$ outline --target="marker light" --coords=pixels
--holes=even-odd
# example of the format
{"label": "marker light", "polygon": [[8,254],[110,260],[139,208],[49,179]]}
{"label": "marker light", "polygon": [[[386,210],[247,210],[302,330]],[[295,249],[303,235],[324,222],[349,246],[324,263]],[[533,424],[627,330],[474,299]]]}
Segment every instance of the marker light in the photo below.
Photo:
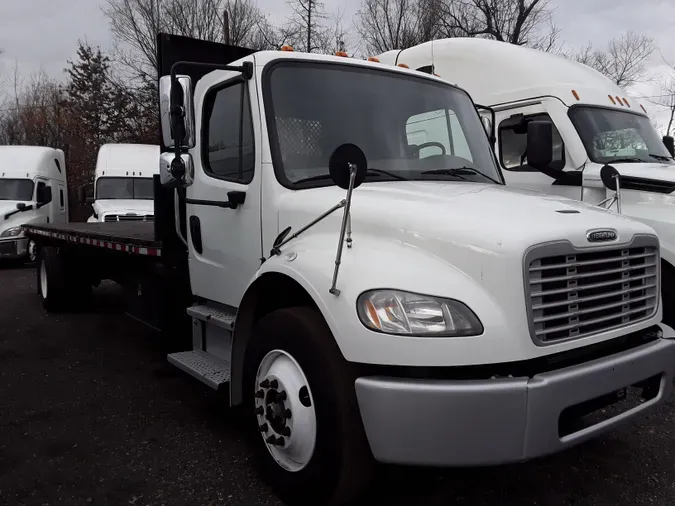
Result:
{"label": "marker light", "polygon": [[283,51],[293,52],[294,50],[292,46],[288,45],[285,45],[281,46],[280,50]]}
{"label": "marker light", "polygon": [[578,94],[576,90],[572,89],[574,90],[571,90],[574,97],[578,100],[580,100],[579,94]]}
{"label": "marker light", "polygon": [[336,51],[335,54],[336,56],[343,57],[348,57],[348,56],[347,52],[343,51]]}
{"label": "marker light", "polygon": [[445,337],[474,336],[483,333],[483,327],[475,314],[464,304],[456,300],[424,295],[396,290],[383,289],[365,292],[357,299],[357,309],[360,320],[366,327],[374,331],[389,334],[428,337]]}
{"label": "marker light", "polygon": [[624,105],[620,97],[617,96],[615,97],[618,103],[623,106]]}
{"label": "marker light", "polygon": [[367,61],[372,62],[380,63],[380,60],[376,57],[369,57],[368,56]]}
{"label": "marker light", "polygon": [[402,68],[409,69],[409,66],[408,65],[403,63],[399,63],[398,66]]}
{"label": "marker light", "polygon": [[641,103],[640,106],[645,113],[647,113],[646,109],[645,108]]}
{"label": "marker light", "polygon": [[614,98],[610,95],[608,95],[609,98],[612,103],[612,104],[616,105],[616,102]]}
{"label": "marker light", "polygon": [[629,107],[631,107],[630,104],[626,98],[624,96],[623,100],[625,104]]}

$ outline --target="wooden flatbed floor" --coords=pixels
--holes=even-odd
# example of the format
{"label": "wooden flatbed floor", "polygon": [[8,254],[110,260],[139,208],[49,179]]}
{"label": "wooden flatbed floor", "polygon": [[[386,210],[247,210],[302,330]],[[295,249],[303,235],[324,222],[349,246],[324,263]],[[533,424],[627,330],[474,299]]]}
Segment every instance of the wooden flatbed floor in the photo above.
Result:
{"label": "wooden flatbed floor", "polygon": [[161,256],[161,241],[155,240],[154,223],[150,222],[96,222],[92,223],[83,223],[24,225],[27,235],[34,237],[38,241],[44,238],[57,241],[79,244],[135,254],[154,256]]}

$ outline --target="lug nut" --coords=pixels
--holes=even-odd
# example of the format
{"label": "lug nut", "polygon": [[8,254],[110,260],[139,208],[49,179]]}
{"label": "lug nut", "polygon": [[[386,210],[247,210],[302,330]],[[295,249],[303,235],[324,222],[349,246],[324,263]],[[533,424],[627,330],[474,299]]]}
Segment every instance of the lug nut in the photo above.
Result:
{"label": "lug nut", "polygon": [[275,390],[269,390],[268,394],[267,394],[269,403],[270,402],[274,402],[277,400],[278,396],[278,392]]}
{"label": "lug nut", "polygon": [[277,444],[277,438],[273,435],[270,436],[265,439],[265,441],[269,444]]}
{"label": "lug nut", "polygon": [[284,427],[281,431],[280,433],[284,436],[289,437],[291,436],[291,429],[288,427]]}
{"label": "lug nut", "polygon": [[268,426],[266,423],[259,426],[260,433],[261,432],[267,432],[268,430]]}
{"label": "lug nut", "polygon": [[255,413],[257,415],[263,415],[264,413],[264,408],[261,406],[260,406],[256,408]]}
{"label": "lug nut", "polygon": [[267,378],[260,383],[260,387],[265,388],[269,388],[270,384],[270,382]]}
{"label": "lug nut", "polygon": [[278,388],[279,385],[277,380],[276,379],[272,379],[270,383],[270,388],[274,389]]}
{"label": "lug nut", "polygon": [[265,394],[263,390],[261,389],[256,392],[255,397],[260,398],[264,398]]}
{"label": "lug nut", "polygon": [[283,417],[287,419],[293,418],[292,417],[292,411],[289,409],[285,409],[283,413]]}
{"label": "lug nut", "polygon": [[286,391],[280,391],[276,396],[276,401],[283,401],[287,399],[287,395]]}

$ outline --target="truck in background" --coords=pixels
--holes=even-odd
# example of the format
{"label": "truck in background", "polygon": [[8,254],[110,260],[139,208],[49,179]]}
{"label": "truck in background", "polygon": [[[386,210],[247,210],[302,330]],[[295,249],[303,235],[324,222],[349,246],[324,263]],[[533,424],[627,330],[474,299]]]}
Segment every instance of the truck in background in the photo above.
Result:
{"label": "truck in background", "polygon": [[0,146],[0,260],[19,259],[27,260],[32,262],[36,260],[36,244],[34,240],[26,236],[21,224],[52,224],[56,225],[68,223],[68,196],[66,184],[66,168],[63,150],[36,146]]}
{"label": "truck in background", "polygon": [[[339,504],[359,493],[370,477],[374,462],[434,466],[473,466],[517,462],[560,451],[635,418],[667,400],[675,375],[675,332],[661,325],[659,243],[651,227],[577,201],[506,187],[473,103],[468,93],[434,76],[345,57],[246,49],[162,34],[158,39],[162,138],[160,176],[155,176],[155,221],[26,226],[27,232],[41,244],[37,275],[40,298],[49,312],[80,304],[98,279],[112,279],[125,286],[134,316],[164,330],[186,347],[167,356],[171,363],[213,389],[227,391],[231,406],[242,405],[262,471],[275,492],[288,504]],[[452,116],[453,128],[442,139],[438,130]],[[461,155],[447,151],[447,144],[464,146]],[[602,407],[615,406],[603,419]],[[431,130],[435,139],[420,141]]]}
{"label": "truck in background", "polygon": [[94,196],[91,200],[93,213],[87,222],[136,221],[152,221],[154,217],[153,212],[153,175],[159,173],[159,160],[160,150],[158,145],[136,144],[105,144],[99,149],[95,171],[94,188]]}
{"label": "truck in background", "polygon": [[[487,107],[485,118],[492,132],[496,152],[507,185],[544,192],[597,204],[605,203],[614,193],[601,182],[600,170],[609,163],[620,173],[621,213],[644,222],[656,229],[661,243],[664,305],[664,322],[675,327],[675,167],[672,138],[660,138],[651,123],[645,107],[601,73],[583,64],[549,53],[503,42],[477,38],[453,38],[431,41],[408,49],[390,51],[378,56],[380,62],[392,65],[405,65],[422,72],[433,73],[466,89],[477,103]],[[551,152],[550,162],[535,166],[528,162],[527,149],[528,126],[533,120],[551,123],[552,133],[548,141]]]}

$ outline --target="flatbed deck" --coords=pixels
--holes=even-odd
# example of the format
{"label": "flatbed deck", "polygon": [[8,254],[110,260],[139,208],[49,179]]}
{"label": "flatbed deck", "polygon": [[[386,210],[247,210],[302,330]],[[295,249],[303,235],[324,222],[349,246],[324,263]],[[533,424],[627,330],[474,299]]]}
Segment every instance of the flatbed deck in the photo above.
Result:
{"label": "flatbed deck", "polygon": [[95,222],[93,223],[72,223],[56,225],[43,224],[37,225],[29,224],[23,226],[27,234],[39,241],[42,238],[69,243],[80,244],[133,254],[149,256],[161,256],[162,243],[155,238],[154,222]]}

